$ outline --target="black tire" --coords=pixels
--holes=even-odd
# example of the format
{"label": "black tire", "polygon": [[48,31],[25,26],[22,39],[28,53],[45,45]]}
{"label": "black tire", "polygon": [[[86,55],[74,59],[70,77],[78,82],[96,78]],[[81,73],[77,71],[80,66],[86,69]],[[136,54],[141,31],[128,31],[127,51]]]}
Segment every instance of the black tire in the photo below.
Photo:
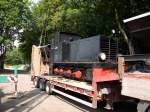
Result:
{"label": "black tire", "polygon": [[45,90],[45,80],[41,79],[39,81],[39,89],[43,91]]}
{"label": "black tire", "polygon": [[107,103],[106,100],[105,100],[98,102],[98,107],[100,108],[104,108],[105,107]]}
{"label": "black tire", "polygon": [[35,88],[39,88],[39,78],[37,77],[35,77],[33,81],[33,83],[35,87]]}
{"label": "black tire", "polygon": [[150,105],[149,107],[146,112],[150,112]]}
{"label": "black tire", "polygon": [[53,94],[52,88],[54,88],[54,86],[47,81],[46,83],[45,90],[48,95],[49,95]]}

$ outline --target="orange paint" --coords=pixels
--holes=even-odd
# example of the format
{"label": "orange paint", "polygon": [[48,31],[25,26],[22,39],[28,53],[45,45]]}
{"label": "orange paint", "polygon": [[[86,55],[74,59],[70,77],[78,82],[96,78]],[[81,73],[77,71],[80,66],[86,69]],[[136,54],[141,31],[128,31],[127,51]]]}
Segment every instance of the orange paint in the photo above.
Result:
{"label": "orange paint", "polygon": [[79,70],[75,72],[74,71],[75,78],[76,78],[80,79],[82,75],[81,71]]}

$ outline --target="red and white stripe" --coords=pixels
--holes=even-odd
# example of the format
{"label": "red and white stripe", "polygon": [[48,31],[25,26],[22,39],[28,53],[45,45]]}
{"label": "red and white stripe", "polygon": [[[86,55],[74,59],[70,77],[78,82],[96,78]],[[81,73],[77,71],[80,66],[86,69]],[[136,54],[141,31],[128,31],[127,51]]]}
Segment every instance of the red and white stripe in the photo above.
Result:
{"label": "red and white stripe", "polygon": [[8,76],[8,80],[13,83],[17,83],[18,81],[17,77],[13,75],[9,75],[11,76]]}

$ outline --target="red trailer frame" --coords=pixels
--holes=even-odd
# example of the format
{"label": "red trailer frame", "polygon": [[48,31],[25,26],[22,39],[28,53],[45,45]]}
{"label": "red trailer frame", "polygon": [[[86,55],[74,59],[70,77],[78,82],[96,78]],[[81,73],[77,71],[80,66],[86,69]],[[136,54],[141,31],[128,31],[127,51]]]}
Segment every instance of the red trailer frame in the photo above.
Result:
{"label": "red trailer frame", "polygon": [[[100,87],[99,87],[103,82],[103,86],[106,82],[107,84],[111,83],[108,87],[104,87],[105,89],[105,90],[102,88],[103,89],[102,91],[107,91],[107,89],[117,89],[119,88],[110,88],[111,84],[114,82],[118,82],[119,78],[117,72],[111,69],[93,68],[93,73],[92,71],[93,79],[91,83],[92,84],[87,84],[87,82],[85,81],[78,81],[73,79],[69,79],[61,76],[44,76],[46,75],[36,76],[32,75],[32,79],[33,81],[37,81],[38,78],[38,81],[43,80],[43,81],[45,84],[48,83],[53,86],[51,86],[52,91],[56,92],[57,93],[67,97],[78,102],[93,108],[97,108],[97,102],[100,101],[107,100],[109,107],[112,107],[113,100],[117,98],[115,97],[119,97],[118,96],[113,94],[109,95],[108,96],[110,97],[103,96],[103,94],[107,94],[100,91]],[[63,92],[56,88],[54,87],[59,87],[65,89],[63,90],[67,90],[87,96],[91,99],[91,103],[83,100],[79,98],[73,96],[69,94]],[[69,80],[70,82],[67,81]],[[74,83],[69,83],[72,82]],[[108,99],[111,98],[113,99]],[[113,90],[115,91],[117,90]]]}

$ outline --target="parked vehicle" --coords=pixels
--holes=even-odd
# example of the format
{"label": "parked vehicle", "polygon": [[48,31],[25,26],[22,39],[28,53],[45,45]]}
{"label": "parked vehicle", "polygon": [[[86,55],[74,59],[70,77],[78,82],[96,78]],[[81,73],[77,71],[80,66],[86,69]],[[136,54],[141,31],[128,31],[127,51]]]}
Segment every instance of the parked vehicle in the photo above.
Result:
{"label": "parked vehicle", "polygon": [[[32,76],[35,86],[40,88],[42,90],[46,90],[47,93],[50,94],[53,92],[55,92],[86,105],[97,109],[97,101],[106,101],[110,108],[112,106],[112,102],[117,99],[118,95],[119,87],[119,78],[117,72],[117,65],[116,61],[118,52],[118,41],[111,38],[103,37],[99,35],[83,39],[78,35],[62,32],[55,34],[55,37],[51,40],[51,44],[47,46],[39,47],[33,46],[32,51]],[[84,99],[74,96],[68,93],[68,90],[79,94],[86,98]]]}
{"label": "parked vehicle", "polygon": [[118,55],[118,40],[114,38],[106,37],[99,35],[87,38],[81,39],[81,36],[71,33],[61,32],[54,34],[50,41],[48,45],[41,46],[37,46],[33,45],[32,50],[32,59],[31,70],[32,80],[35,86],[41,89],[46,91],[46,93],[51,94],[54,92],[60,94],[78,102],[93,108],[97,108],[97,102],[106,102],[106,108],[112,108],[113,103],[123,100],[125,96],[128,100],[133,99],[138,102],[138,108],[137,108],[139,112],[150,112],[150,55],[149,56],[150,50],[149,38],[150,32],[150,12],[144,14],[131,18],[124,20],[125,23],[130,31],[132,35],[132,40],[134,51],[134,55]]}
{"label": "parked vehicle", "polygon": [[150,38],[149,40],[150,32],[150,12],[149,12],[141,15],[140,15],[124,20],[125,23],[130,31],[130,32],[132,36],[132,42],[134,46],[135,51],[134,49],[135,55],[121,56],[119,58],[118,64],[119,62],[119,68],[120,74],[122,78],[122,95],[128,96],[139,100],[139,102],[137,108],[138,112],[150,112],[150,53]]}

